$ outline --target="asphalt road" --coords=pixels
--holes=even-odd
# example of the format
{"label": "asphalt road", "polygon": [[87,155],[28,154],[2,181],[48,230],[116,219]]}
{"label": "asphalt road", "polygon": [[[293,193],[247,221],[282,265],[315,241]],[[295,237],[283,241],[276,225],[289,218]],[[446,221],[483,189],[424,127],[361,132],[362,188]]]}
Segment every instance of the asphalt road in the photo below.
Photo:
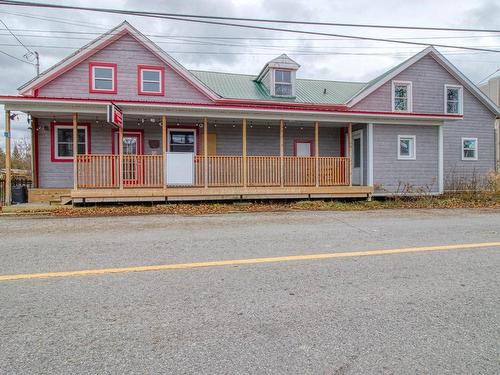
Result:
{"label": "asphalt road", "polygon": [[[453,250],[185,269],[8,281],[0,281],[0,374],[408,374],[500,374],[500,247],[491,246],[465,250]],[[393,210],[354,213],[308,212],[222,215],[198,217],[166,216],[59,219],[0,218],[0,275],[48,272],[309,254],[358,251],[500,241],[500,212],[484,210]]]}

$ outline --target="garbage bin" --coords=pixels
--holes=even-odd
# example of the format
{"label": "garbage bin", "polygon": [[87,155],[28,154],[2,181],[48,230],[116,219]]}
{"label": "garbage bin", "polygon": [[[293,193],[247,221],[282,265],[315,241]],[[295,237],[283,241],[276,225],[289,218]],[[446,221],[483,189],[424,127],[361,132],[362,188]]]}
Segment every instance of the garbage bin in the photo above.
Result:
{"label": "garbage bin", "polygon": [[26,203],[27,201],[27,186],[17,185],[12,187],[12,203],[17,204],[22,203]]}

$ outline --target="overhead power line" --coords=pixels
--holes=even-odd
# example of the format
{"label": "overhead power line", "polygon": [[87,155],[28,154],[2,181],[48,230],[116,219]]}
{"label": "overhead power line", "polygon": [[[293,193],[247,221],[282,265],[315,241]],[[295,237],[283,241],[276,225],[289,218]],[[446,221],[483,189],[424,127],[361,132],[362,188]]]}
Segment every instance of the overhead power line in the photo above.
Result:
{"label": "overhead power line", "polygon": [[16,36],[9,28],[4,21],[0,19],[0,23],[2,23],[5,28],[9,33],[12,36],[18,41],[20,45],[26,49],[28,53],[32,53],[32,51]]}
{"label": "overhead power line", "polygon": [[482,80],[478,81],[478,85],[479,84],[487,80],[498,72],[500,72],[500,68],[497,68],[496,70],[484,78]]}
{"label": "overhead power line", "polygon": [[[347,27],[368,28],[399,29],[415,30],[438,31],[453,31],[462,32],[466,31],[483,32],[491,32],[500,33],[500,30],[494,29],[460,28],[432,27],[414,26],[385,25],[363,24],[342,23],[307,21],[271,19],[250,18],[240,17],[213,16],[203,15],[156,12],[136,11],[130,11],[133,13],[145,15],[177,17],[187,18],[206,19],[253,22],[268,23],[293,24],[321,26]],[[63,9],[88,10],[97,11],[97,8],[63,5],[47,3],[38,3],[23,1],[5,0],[0,2],[7,5]],[[107,9],[103,8],[99,11],[110,12],[115,12],[119,10],[115,9]]]}
{"label": "overhead power line", "polygon": [[10,54],[1,50],[0,49],[0,53],[9,57],[16,60],[27,64],[34,65],[36,65],[30,62],[17,57]]}
{"label": "overhead power line", "polygon": [[[9,5],[50,8],[63,9],[80,10],[96,12],[120,14],[145,17],[174,20],[179,21],[224,26],[282,32],[301,34],[348,38],[362,40],[384,42],[391,43],[406,44],[422,46],[428,46],[427,43],[405,41],[399,40],[393,40],[382,38],[367,37],[330,33],[270,27],[264,26],[231,23],[225,22],[187,18],[167,16],[162,13],[157,13],[104,8],[81,7],[40,3],[22,2],[16,1],[0,0],[0,4]],[[500,50],[496,50],[472,47],[458,46],[439,44],[433,44],[437,47],[492,52],[500,52]]]}

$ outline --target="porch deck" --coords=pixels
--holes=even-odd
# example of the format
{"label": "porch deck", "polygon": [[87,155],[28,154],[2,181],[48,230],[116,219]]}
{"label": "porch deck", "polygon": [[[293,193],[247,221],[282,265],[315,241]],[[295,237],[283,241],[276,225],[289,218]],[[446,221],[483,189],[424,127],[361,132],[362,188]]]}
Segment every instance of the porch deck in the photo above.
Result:
{"label": "porch deck", "polygon": [[221,187],[197,188],[137,188],[115,189],[84,189],[72,190],[71,195],[74,203],[124,202],[138,202],[143,201],[147,202],[182,201],[221,200],[280,199],[338,198],[368,198],[373,192],[373,187],[359,186],[303,187],[298,186],[296,187]]}
{"label": "porch deck", "polygon": [[[81,155],[77,157],[76,188],[70,193],[74,203],[91,202],[135,201],[158,201],[244,199],[293,199],[348,197],[368,197],[373,191],[372,187],[360,186],[351,186],[351,158],[345,157],[234,156],[196,156],[194,160],[193,184],[188,186],[170,186],[165,183],[164,157],[160,155],[124,155],[121,164],[119,155],[97,155]],[[124,179],[119,179],[121,171]]]}

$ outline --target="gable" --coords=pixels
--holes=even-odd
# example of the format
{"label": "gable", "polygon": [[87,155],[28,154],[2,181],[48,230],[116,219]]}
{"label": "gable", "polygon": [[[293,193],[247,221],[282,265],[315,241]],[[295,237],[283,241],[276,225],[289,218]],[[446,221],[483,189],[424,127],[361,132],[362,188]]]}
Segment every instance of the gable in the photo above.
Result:
{"label": "gable", "polygon": [[[38,89],[38,97],[108,99],[143,101],[165,101],[195,103],[207,103],[212,102],[188,81],[130,35],[126,34],[90,57],[84,60],[64,73]],[[100,62],[113,63],[117,65],[117,94],[102,94],[89,92],[89,62]],[[138,65],[146,65],[163,66],[165,70],[165,97],[151,97],[138,94]]]}
{"label": "gable", "polygon": [[412,81],[413,112],[418,113],[425,113],[440,114],[444,113],[444,84],[462,85],[430,55],[427,55],[397,75],[392,79],[386,82],[380,87],[358,103],[351,107],[356,110],[371,111],[392,111],[392,81]]}

